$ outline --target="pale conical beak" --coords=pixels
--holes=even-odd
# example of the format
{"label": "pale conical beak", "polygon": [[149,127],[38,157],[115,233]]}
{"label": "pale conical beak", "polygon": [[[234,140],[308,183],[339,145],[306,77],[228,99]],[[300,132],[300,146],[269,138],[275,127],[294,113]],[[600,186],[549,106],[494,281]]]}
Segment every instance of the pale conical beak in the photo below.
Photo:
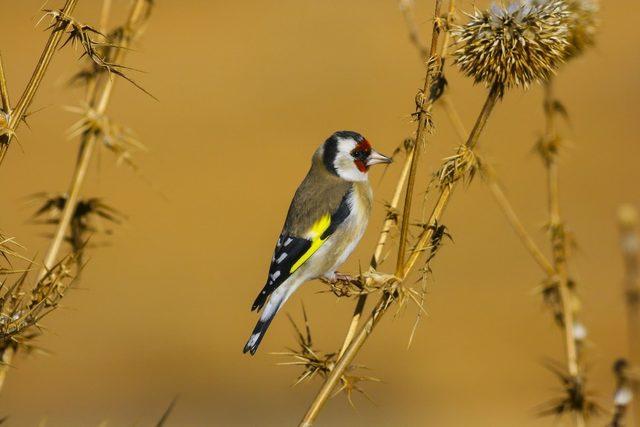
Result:
{"label": "pale conical beak", "polygon": [[374,150],[372,150],[366,162],[366,165],[369,166],[382,163],[386,163],[384,164],[390,163],[394,160]]}

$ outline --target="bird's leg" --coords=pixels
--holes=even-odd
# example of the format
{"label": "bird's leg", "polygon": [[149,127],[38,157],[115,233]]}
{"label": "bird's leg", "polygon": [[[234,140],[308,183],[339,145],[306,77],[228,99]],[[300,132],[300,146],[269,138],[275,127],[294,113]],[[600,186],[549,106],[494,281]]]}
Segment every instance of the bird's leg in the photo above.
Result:
{"label": "bird's leg", "polygon": [[356,279],[354,277],[348,274],[342,273],[335,271],[337,272],[334,272],[329,275],[325,276],[327,279],[333,283],[340,282],[352,282]]}

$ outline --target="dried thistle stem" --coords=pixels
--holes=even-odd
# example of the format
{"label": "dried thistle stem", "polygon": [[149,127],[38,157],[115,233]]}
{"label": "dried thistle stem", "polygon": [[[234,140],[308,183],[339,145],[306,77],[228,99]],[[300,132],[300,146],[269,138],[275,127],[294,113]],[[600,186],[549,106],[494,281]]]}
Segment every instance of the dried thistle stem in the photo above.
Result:
{"label": "dried thistle stem", "polygon": [[553,276],[555,272],[553,266],[535,242],[520,220],[509,200],[497,180],[490,173],[485,176],[486,184],[493,196],[512,228],[532,257],[540,267],[549,277]]}
{"label": "dried thistle stem", "polygon": [[[32,102],[35,95],[41,83],[60,42],[65,32],[58,26],[62,23],[58,23],[52,28],[51,33],[34,71],[31,78],[14,109],[10,115],[9,123],[7,125],[7,133],[4,140],[0,144],[0,164],[1,164],[8,149],[13,134],[17,129]],[[62,10],[62,14],[66,16],[70,15],[79,0],[67,0]]]}
{"label": "dried thistle stem", "polygon": [[299,425],[301,427],[307,427],[312,426],[318,414],[328,399],[331,395],[332,391],[339,382],[344,372],[348,368],[362,346],[386,311],[393,301],[393,296],[389,293],[385,293],[373,310],[369,318],[344,353],[338,360],[328,376],[319,392]]}
{"label": "dried thistle stem", "polygon": [[432,103],[429,94],[434,80],[440,75],[442,68],[442,60],[437,53],[437,49],[439,37],[441,30],[441,25],[440,21],[442,0],[436,0],[434,16],[434,22],[429,57],[427,64],[427,69],[421,96],[417,104],[418,109],[417,113],[418,127],[416,133],[415,142],[404,202],[396,267],[396,276],[403,276],[405,257],[413,194],[419,158],[421,150],[426,143],[426,135],[429,124],[429,109]]}
{"label": "dried thistle stem", "polygon": [[2,390],[9,370],[11,367],[11,363],[16,350],[15,346],[10,345],[3,349],[0,355],[1,360],[0,361],[0,390]]}
{"label": "dried thistle stem", "polygon": [[[421,57],[425,60],[427,67],[429,63],[429,51],[420,41],[420,36],[413,12],[413,0],[401,0],[399,6],[409,30],[410,38],[418,50]],[[357,329],[358,322],[361,317],[367,298],[367,294],[364,294],[359,297],[349,328],[339,355],[342,356],[347,347],[350,343]],[[416,145],[414,141],[414,146],[408,154],[389,209],[397,209],[404,184],[411,169],[413,164],[413,156]],[[388,234],[392,225],[397,223],[396,218],[387,218],[384,223],[374,255],[371,264],[372,268],[377,268],[381,258],[383,249],[387,240]],[[444,37],[440,53],[440,67],[437,72],[442,72],[441,66],[447,55],[449,44],[449,32],[445,31]],[[449,1],[449,9],[447,17],[447,22],[450,26],[455,9],[455,0]],[[434,100],[430,99],[427,111],[431,108]],[[439,25],[437,21],[434,24],[434,31]]]}
{"label": "dried thistle stem", "polygon": [[11,108],[9,95],[7,85],[6,75],[4,67],[4,63],[1,53],[0,56],[0,99],[2,103],[2,111],[6,114],[10,113]]}
{"label": "dried thistle stem", "polygon": [[[541,250],[523,224],[498,181],[493,171],[485,171],[484,176],[484,181],[512,228],[534,260],[540,267],[544,271],[547,276],[551,277],[555,275],[554,267]],[[441,99],[441,105],[459,137],[462,141],[466,141],[468,134],[453,103],[447,94],[444,94]]]}
{"label": "dried thistle stem", "polygon": [[[357,329],[358,324],[364,310],[368,294],[361,294],[358,298],[350,324],[344,341],[341,349],[338,356],[341,357],[353,338]],[[383,224],[375,251],[371,261],[371,266],[377,269],[382,257],[382,253],[392,227],[397,223],[397,218],[393,215],[388,215]],[[392,199],[388,209],[393,211],[396,210],[399,204],[403,189],[411,167],[415,145],[408,153]]]}
{"label": "dried thistle stem", "polygon": [[[42,268],[39,273],[37,280],[40,281],[44,279],[56,263],[57,258],[67,230],[70,224],[78,202],[79,194],[83,184],[98,137],[97,133],[89,131],[84,133],[80,147],[80,151],[70,186],[69,195],[52,241],[45,257]],[[104,86],[95,85],[92,89],[95,93],[88,99],[98,99],[92,107],[100,114],[105,113],[115,82],[114,77],[106,73]],[[16,346],[10,345],[1,349],[0,357],[2,361],[0,365],[0,390],[3,384],[12,359],[16,352]],[[136,0],[131,9],[126,26],[127,30],[134,31],[134,27],[143,17],[145,3],[149,0]],[[121,61],[127,53],[130,41],[129,37],[124,37],[121,44],[121,48],[116,52],[116,61]],[[62,12],[67,14],[71,12],[76,2],[69,0]],[[43,72],[33,74],[41,76],[33,81],[41,81]],[[0,152],[0,162],[2,157],[4,152]],[[62,34],[61,30],[53,34]],[[53,46],[57,46],[57,41]]]}
{"label": "dried thistle stem", "polygon": [[[638,212],[631,206],[622,206],[619,211],[620,244],[624,263],[624,274],[623,283],[625,295],[627,318],[627,328],[629,359],[632,367],[636,369],[640,366],[640,240],[638,236]],[[636,425],[640,426],[640,391],[637,384],[633,384],[632,388],[634,396],[631,403]]]}
{"label": "dried thistle stem", "polygon": [[[437,201],[427,222],[428,226],[424,228],[405,266],[405,272],[412,269],[423,251],[427,249],[428,244],[431,240],[435,231],[435,226],[439,223],[442,216],[455,187],[455,182],[442,187]],[[464,146],[470,150],[474,149],[493,109],[501,96],[502,88],[499,84],[494,84],[491,88],[482,109]]]}
{"label": "dried thistle stem", "polygon": [[[557,150],[554,148],[547,151],[545,162],[547,173],[549,224],[553,264],[558,284],[558,291],[561,301],[567,368],[568,374],[578,382],[580,379],[580,370],[575,331],[575,316],[572,291],[569,287],[569,281],[567,263],[567,245],[564,227],[560,214],[558,165]],[[546,129],[545,141],[557,141],[557,127],[555,119],[555,106],[557,102],[554,94],[553,79],[550,78],[544,85],[544,106]],[[585,425],[584,413],[574,410],[575,425],[581,427]]]}
{"label": "dried thistle stem", "polygon": [[[79,200],[79,196],[99,137],[94,131],[86,131],[83,136],[80,146],[80,151],[68,192],[68,196],[52,241],[44,259],[44,267],[40,273],[40,278],[55,263]],[[95,100],[91,106],[99,116],[106,112],[116,80],[114,75],[107,74],[103,76],[105,80],[102,86],[97,85],[93,87],[95,93],[90,95],[89,99]],[[147,0],[136,0],[131,9],[126,25],[127,31],[135,31],[134,26],[142,19]],[[129,37],[124,37],[114,59],[114,63],[121,63],[126,55],[131,41]]]}

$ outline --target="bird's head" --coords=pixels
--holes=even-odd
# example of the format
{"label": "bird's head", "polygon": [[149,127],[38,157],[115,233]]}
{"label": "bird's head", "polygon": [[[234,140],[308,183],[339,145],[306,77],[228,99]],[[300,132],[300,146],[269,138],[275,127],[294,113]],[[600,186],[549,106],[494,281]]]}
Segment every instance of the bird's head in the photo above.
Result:
{"label": "bird's head", "polygon": [[355,132],[349,131],[339,131],[330,136],[324,143],[322,147],[322,161],[327,170],[345,180],[350,181],[365,181],[368,179],[367,174],[369,167],[375,164],[392,162],[392,159],[379,153],[373,149],[368,141],[361,135]]}

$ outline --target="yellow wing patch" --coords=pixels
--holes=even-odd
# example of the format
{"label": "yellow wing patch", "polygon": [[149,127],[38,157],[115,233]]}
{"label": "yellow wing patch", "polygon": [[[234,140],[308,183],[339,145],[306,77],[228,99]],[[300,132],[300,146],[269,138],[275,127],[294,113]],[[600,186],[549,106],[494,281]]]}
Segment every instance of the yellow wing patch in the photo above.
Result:
{"label": "yellow wing patch", "polygon": [[326,239],[321,239],[321,237],[325,231],[329,228],[331,221],[330,215],[326,214],[313,224],[307,235],[312,243],[310,247],[297,261],[291,268],[290,273],[294,272],[308,260],[322,245]]}

